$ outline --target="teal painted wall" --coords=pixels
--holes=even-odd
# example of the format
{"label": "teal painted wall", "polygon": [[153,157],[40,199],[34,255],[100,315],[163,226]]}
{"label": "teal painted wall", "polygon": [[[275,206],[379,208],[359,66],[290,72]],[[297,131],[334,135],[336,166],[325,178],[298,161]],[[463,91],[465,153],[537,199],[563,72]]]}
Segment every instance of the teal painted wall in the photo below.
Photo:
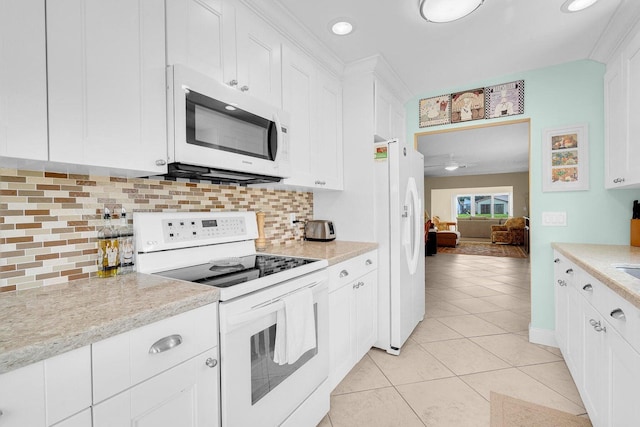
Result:
{"label": "teal painted wall", "polygon": [[[418,128],[418,107],[419,99],[448,93],[525,79],[525,114],[510,117],[514,119],[529,118],[531,135],[530,150],[530,209],[532,232],[531,236],[532,328],[551,330],[555,328],[552,242],[566,242],[616,244],[628,245],[632,201],[640,198],[640,190],[604,190],[604,105],[603,78],[606,68],[604,64],[588,60],[582,60],[482,81],[470,81],[462,87],[444,88],[436,93],[422,94],[406,102],[408,140],[412,141],[415,133],[439,129],[453,128],[499,121],[510,121],[506,119],[479,120],[470,123]],[[586,191],[558,192],[542,192],[542,136],[546,128],[561,127],[580,123],[588,123],[590,175],[590,189]],[[541,227],[541,216],[544,211],[567,211],[567,227]]]}

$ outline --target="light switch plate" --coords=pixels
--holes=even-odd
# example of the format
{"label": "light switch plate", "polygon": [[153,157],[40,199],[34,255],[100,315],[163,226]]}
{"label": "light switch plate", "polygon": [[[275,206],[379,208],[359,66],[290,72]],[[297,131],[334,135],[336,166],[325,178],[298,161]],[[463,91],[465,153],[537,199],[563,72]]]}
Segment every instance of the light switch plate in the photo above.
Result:
{"label": "light switch plate", "polygon": [[567,212],[542,212],[542,226],[567,226]]}

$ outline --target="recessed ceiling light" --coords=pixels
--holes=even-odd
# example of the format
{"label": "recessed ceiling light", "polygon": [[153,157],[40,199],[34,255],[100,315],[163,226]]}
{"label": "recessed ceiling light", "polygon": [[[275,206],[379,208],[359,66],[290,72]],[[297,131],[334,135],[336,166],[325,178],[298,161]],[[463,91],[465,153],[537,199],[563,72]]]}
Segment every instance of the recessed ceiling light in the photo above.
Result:
{"label": "recessed ceiling light", "polygon": [[484,0],[459,0],[455,1],[447,0],[421,0],[420,5],[420,13],[425,20],[436,23],[442,23],[454,21],[470,14],[483,4]]}
{"label": "recessed ceiling light", "polygon": [[568,13],[580,11],[587,8],[597,2],[599,0],[566,0],[561,7],[561,10]]}
{"label": "recessed ceiling light", "polygon": [[339,36],[347,35],[353,32],[353,24],[345,19],[341,17],[340,19],[332,21],[330,25],[331,32],[336,35],[341,35]]}

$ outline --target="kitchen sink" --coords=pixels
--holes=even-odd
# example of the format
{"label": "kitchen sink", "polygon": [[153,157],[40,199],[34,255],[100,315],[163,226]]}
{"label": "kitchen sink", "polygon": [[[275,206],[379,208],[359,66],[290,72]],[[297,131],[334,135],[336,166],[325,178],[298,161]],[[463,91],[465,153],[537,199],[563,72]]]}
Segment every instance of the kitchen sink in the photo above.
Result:
{"label": "kitchen sink", "polygon": [[640,265],[616,265],[615,268],[628,274],[636,278],[640,279]]}

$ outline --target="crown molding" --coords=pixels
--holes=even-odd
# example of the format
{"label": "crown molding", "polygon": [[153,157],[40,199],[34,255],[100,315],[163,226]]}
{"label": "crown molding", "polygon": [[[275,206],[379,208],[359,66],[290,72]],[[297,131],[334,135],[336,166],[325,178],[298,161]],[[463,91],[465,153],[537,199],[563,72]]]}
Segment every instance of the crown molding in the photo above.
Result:
{"label": "crown molding", "polygon": [[407,101],[412,97],[410,90],[392,67],[380,53],[366,58],[346,64],[344,71],[345,78],[352,77],[368,73],[372,74],[383,82],[394,94],[396,98],[404,104]]}
{"label": "crown molding", "polygon": [[636,0],[623,0],[620,4],[607,24],[603,32],[589,55],[589,59],[595,60],[604,63],[609,63],[612,58],[619,53],[620,49],[630,37],[640,31],[640,1]]}

